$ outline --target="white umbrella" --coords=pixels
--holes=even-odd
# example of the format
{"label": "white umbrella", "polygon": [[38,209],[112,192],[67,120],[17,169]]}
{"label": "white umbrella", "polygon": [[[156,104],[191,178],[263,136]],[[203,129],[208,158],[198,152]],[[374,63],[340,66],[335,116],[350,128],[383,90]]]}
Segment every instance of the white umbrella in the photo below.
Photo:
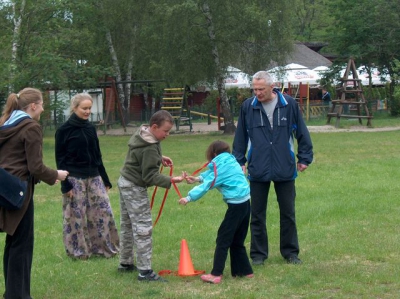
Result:
{"label": "white umbrella", "polygon": [[307,84],[314,85],[318,84],[318,81],[320,78],[319,74],[315,71],[307,68],[303,66],[296,64],[291,64],[284,67],[276,67],[268,71],[274,78],[275,81],[278,82],[283,83],[285,87],[289,84]]}
{"label": "white umbrella", "polygon": [[[380,73],[377,68],[373,68],[371,69],[372,85],[383,85],[387,82],[390,81],[388,77],[386,75],[385,77],[386,81],[382,81],[380,74]],[[365,67],[364,66],[360,66],[357,70],[359,79],[363,80],[360,82],[364,85],[369,85],[369,75]]]}
{"label": "white umbrella", "polygon": [[250,88],[250,76],[247,74],[236,68],[230,66],[230,67],[226,68],[228,73],[224,80],[225,84],[225,88]]}
{"label": "white umbrella", "polygon": [[[386,80],[387,81],[383,81],[381,78],[380,73],[376,68],[372,68],[371,71],[372,81],[372,85],[383,85],[387,82],[390,82],[390,78],[387,76],[385,76]],[[366,66],[361,66],[355,71],[357,71],[357,75],[359,80],[361,80],[361,84],[365,86],[369,85],[369,75],[365,67]],[[351,87],[355,86],[354,85],[354,81],[347,81],[347,82],[346,86]],[[355,77],[353,73],[354,72],[349,72],[348,77],[348,79],[352,79]],[[340,71],[340,75],[343,79],[346,68],[344,68]]]}
{"label": "white umbrella", "polygon": [[308,69],[307,67],[299,64],[293,63],[289,63],[291,64],[287,64],[284,68],[287,70],[295,70],[304,69]]}
{"label": "white umbrella", "polygon": [[325,66],[317,66],[319,67],[315,67],[313,70],[317,72],[325,72],[329,70],[329,67]]}

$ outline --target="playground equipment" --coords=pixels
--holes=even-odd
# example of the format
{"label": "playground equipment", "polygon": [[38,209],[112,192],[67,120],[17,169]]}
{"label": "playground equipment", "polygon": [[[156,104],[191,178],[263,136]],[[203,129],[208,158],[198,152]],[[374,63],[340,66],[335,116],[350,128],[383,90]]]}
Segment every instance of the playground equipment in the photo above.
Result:
{"label": "playground equipment", "polygon": [[161,109],[168,111],[171,114],[175,121],[177,132],[180,126],[189,126],[192,132],[192,125],[191,121],[190,110],[188,106],[186,93],[185,88],[165,88],[164,91],[163,96],[161,100]]}
{"label": "playground equipment", "polygon": [[[341,78],[341,87],[337,90],[339,95],[341,93],[340,99],[332,100],[332,106],[329,113],[327,115],[327,124],[329,124],[332,117],[336,117],[337,118],[335,127],[339,127],[341,117],[350,118],[358,118],[360,124],[362,124],[362,118],[367,119],[367,126],[372,126],[371,120],[373,117],[369,112],[366,101],[364,96],[361,82],[362,80],[358,78],[357,70],[353,59],[349,59],[347,67],[345,72],[343,78]],[[354,107],[358,115],[353,115],[348,112],[343,110],[349,110],[350,106]],[[351,72],[353,78],[349,78],[350,72]],[[364,110],[366,115],[362,115],[362,110]],[[336,106],[338,106],[337,112],[335,110]]]}

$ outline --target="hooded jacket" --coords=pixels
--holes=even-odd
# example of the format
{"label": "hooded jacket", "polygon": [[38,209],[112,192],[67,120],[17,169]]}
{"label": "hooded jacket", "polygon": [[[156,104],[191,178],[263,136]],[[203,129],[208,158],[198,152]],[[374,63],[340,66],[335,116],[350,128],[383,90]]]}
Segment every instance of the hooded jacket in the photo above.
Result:
{"label": "hooded jacket", "polygon": [[[234,204],[240,204],[250,199],[250,190],[249,185],[241,168],[234,156],[229,153],[221,153],[214,158],[208,165],[208,170],[201,173],[200,175],[202,183],[189,191],[187,198],[188,201],[195,201],[199,199],[210,190],[216,188],[222,195],[225,203]],[[214,162],[216,166],[216,171],[214,171]]]}
{"label": "hooded jacket", "polygon": [[249,180],[262,182],[269,181],[287,181],[294,180],[297,176],[297,168],[294,139],[298,141],[297,154],[298,163],[309,165],[313,159],[313,148],[309,132],[303,120],[298,104],[294,99],[287,95],[282,95],[278,89],[274,89],[278,99],[273,115],[273,129],[272,129],[267,116],[261,104],[256,97],[252,97],[244,101],[241,107],[233,145],[233,154],[241,166],[247,164]]}
{"label": "hooded jacket", "polygon": [[149,127],[146,125],[142,125],[131,137],[128,143],[129,148],[125,160],[124,165],[120,172],[121,175],[136,185],[142,187],[157,186],[170,189],[171,185],[171,177],[160,174],[160,167],[162,163],[162,156],[160,143],[150,131]]}
{"label": "hooded jacket", "polygon": [[[112,186],[103,164],[99,141],[95,127],[87,120],[81,119],[73,112],[70,117],[57,131],[55,137],[55,155],[57,168],[67,170],[72,177],[84,178],[93,177],[100,175],[105,185],[106,186],[111,188]],[[73,188],[69,181],[66,180],[61,183],[61,190],[64,195]]]}
{"label": "hooded jacket", "polygon": [[17,176],[23,180],[27,180],[30,175],[28,187],[23,205],[20,210],[10,211],[0,207],[0,230],[5,232],[10,235],[13,235],[28,207],[29,203],[33,198],[34,188],[34,184],[43,181],[51,186],[56,182],[58,175],[57,171],[49,168],[43,164],[42,155],[42,130],[38,122],[30,118],[25,118],[10,125],[5,125],[0,127],[0,166],[10,173]]}

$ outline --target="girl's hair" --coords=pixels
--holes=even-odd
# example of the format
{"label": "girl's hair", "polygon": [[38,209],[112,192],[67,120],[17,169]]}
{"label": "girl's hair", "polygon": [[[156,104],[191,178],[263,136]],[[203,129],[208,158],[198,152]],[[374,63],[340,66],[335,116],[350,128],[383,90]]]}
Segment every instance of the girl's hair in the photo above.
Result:
{"label": "girl's hair", "polygon": [[149,125],[151,126],[154,124],[155,124],[159,127],[160,127],[165,123],[163,122],[168,122],[172,124],[174,124],[174,120],[172,116],[168,111],[164,110],[160,110],[156,112],[155,112],[150,119]]}
{"label": "girl's hair", "polygon": [[85,100],[90,100],[93,104],[93,100],[90,94],[86,93],[79,93],[75,95],[74,95],[71,100],[70,109],[70,114],[72,114],[76,108],[80,105],[81,102]]}
{"label": "girl's hair", "polygon": [[225,152],[229,153],[231,152],[230,147],[227,143],[223,141],[218,140],[213,142],[209,145],[209,146],[206,152],[206,157],[207,161],[210,161],[215,157],[220,154]]}
{"label": "girl's hair", "polygon": [[43,99],[41,91],[37,89],[33,88],[25,88],[18,93],[11,93],[8,97],[5,105],[3,109],[2,115],[0,118],[0,125],[2,125],[8,120],[14,110],[21,110],[25,111],[31,103],[39,104]]}

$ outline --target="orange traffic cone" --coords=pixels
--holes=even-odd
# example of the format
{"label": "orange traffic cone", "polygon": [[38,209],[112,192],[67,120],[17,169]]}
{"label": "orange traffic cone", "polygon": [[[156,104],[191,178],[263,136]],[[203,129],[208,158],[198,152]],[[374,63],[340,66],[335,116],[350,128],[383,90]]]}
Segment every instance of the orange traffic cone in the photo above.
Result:
{"label": "orange traffic cone", "polygon": [[194,270],[194,266],[193,266],[188,247],[187,243],[185,239],[181,241],[180,260],[178,274],[180,276],[193,276],[205,273],[205,271],[198,271]]}

